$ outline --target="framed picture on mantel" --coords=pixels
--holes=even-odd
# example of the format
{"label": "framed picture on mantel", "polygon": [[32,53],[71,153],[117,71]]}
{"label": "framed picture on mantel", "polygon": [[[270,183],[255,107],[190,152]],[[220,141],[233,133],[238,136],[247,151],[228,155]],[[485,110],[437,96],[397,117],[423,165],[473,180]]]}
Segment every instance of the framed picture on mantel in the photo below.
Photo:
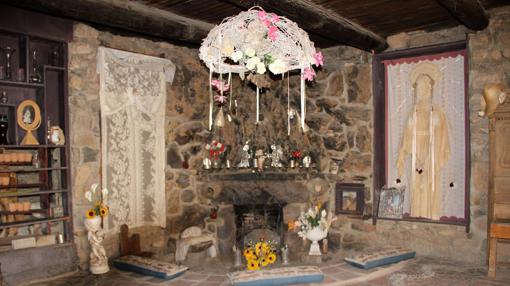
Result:
{"label": "framed picture on mantel", "polygon": [[364,184],[354,183],[336,183],[335,206],[335,214],[343,214],[358,215],[362,217],[364,208],[364,191],[365,187]]}

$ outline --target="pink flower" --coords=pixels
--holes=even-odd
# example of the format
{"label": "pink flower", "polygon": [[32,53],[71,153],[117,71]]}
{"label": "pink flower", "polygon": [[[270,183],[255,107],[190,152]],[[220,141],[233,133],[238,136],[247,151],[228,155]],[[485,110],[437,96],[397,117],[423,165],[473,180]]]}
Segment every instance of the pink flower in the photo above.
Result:
{"label": "pink flower", "polygon": [[318,66],[322,66],[324,64],[323,59],[323,57],[322,52],[318,52],[314,54],[315,61],[315,65]]}
{"label": "pink flower", "polygon": [[279,20],[279,16],[275,14],[272,14],[272,16],[270,20],[271,23],[277,23]]}
{"label": "pink flower", "polygon": [[225,103],[227,101],[227,97],[224,95],[215,95],[214,97],[214,101],[215,101],[221,104]]}
{"label": "pink flower", "polygon": [[276,26],[270,26],[269,29],[268,33],[268,37],[271,41],[275,41],[277,37],[277,33],[278,29]]}
{"label": "pink flower", "polygon": [[223,90],[224,92],[229,90],[229,84],[224,81],[214,79],[211,81],[211,85],[212,85],[217,89],[220,91]]}
{"label": "pink flower", "polygon": [[263,26],[269,27],[271,23],[267,16],[266,12],[264,11],[259,11],[258,13],[258,17],[260,21],[265,25]]}
{"label": "pink flower", "polygon": [[265,11],[261,10],[262,11],[258,11],[258,18],[262,21],[264,21],[267,17],[267,15]]}
{"label": "pink flower", "polygon": [[302,75],[301,73],[301,78],[310,81],[312,81],[316,74],[314,70],[308,67],[304,69],[304,73]]}

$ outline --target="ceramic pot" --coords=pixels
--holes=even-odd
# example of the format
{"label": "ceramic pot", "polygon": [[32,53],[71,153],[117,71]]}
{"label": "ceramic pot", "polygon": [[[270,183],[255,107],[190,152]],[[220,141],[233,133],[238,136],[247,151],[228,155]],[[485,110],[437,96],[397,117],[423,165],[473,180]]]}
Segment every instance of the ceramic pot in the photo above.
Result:
{"label": "ceramic pot", "polygon": [[318,256],[322,255],[320,249],[318,242],[319,241],[323,239],[327,236],[327,231],[319,227],[315,227],[310,230],[306,233],[306,238],[312,242],[310,248],[309,255],[318,255]]}

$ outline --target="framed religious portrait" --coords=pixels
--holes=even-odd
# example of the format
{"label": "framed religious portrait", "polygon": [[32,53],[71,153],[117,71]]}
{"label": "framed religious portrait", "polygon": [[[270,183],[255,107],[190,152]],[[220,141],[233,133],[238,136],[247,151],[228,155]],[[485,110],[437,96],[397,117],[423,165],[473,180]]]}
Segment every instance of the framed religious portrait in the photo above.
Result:
{"label": "framed religious portrait", "polygon": [[351,183],[336,183],[335,206],[335,214],[341,214],[362,215],[364,208],[364,191],[365,187],[363,184]]}
{"label": "framed religious portrait", "polygon": [[[462,41],[450,44],[384,53],[375,56],[373,65],[374,83],[374,146],[376,146],[374,161],[374,189],[380,189],[384,186],[405,190],[398,198],[402,208],[402,214],[391,212],[390,217],[426,222],[430,221],[469,226],[469,184],[468,180],[469,160],[468,119],[466,44]],[[390,199],[389,192],[381,191],[380,196],[381,204],[386,204]]]}
{"label": "framed religious portrait", "polygon": [[39,143],[33,132],[38,129],[41,123],[41,113],[40,109],[38,105],[35,101],[31,100],[24,100],[18,105],[17,110],[17,121],[20,128],[26,131],[25,135],[21,142],[21,145],[38,145]]}
{"label": "framed religious portrait", "polygon": [[403,216],[403,205],[405,193],[405,188],[403,187],[398,188],[394,187],[389,188],[384,186],[380,191],[379,200],[377,211],[378,218],[384,218],[401,219]]}

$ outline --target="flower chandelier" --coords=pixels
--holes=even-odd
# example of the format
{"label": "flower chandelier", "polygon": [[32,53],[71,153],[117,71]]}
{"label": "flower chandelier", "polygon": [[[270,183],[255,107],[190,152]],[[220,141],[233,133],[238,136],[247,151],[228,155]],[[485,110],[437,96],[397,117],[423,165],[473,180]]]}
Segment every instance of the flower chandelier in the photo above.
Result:
{"label": "flower chandelier", "polygon": [[[264,84],[254,79],[269,72],[275,75],[281,74],[283,78],[287,72],[294,70],[301,70],[301,116],[297,116],[304,132],[305,126],[306,107],[305,80],[312,81],[315,75],[312,65],[319,66],[323,65],[323,59],[322,54],[317,52],[307,33],[298,27],[297,24],[284,17],[272,13],[268,13],[259,7],[254,7],[246,11],[242,12],[236,16],[224,19],[221,24],[214,27],[203,41],[199,51],[199,57],[210,70],[210,87],[209,130],[212,129],[214,101],[218,101],[218,97],[222,102],[227,98],[222,94],[230,89],[230,96],[232,96],[231,79],[231,73],[237,73],[243,80],[248,73],[248,79],[255,83],[257,96],[256,105],[256,123],[259,123],[259,90]],[[288,103],[288,131],[290,135],[290,116],[293,116]],[[220,95],[213,97],[213,85]],[[228,74],[228,82],[223,81],[223,74]],[[219,79],[213,79],[213,73],[219,74]]]}

